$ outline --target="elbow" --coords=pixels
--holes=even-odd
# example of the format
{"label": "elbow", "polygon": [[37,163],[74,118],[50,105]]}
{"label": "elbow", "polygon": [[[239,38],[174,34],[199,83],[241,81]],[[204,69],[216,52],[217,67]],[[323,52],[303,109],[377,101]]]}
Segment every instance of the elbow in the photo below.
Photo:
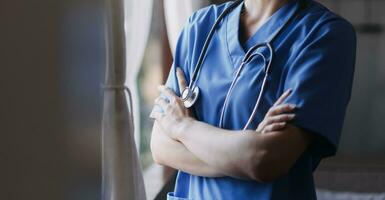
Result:
{"label": "elbow", "polygon": [[287,174],[288,170],[284,169],[280,163],[279,161],[275,161],[273,156],[268,151],[264,150],[260,152],[255,154],[254,155],[251,161],[249,173],[249,177],[253,180],[258,182],[265,183],[273,182],[274,181],[280,177],[285,174]]}
{"label": "elbow", "polygon": [[161,157],[153,147],[151,147],[151,152],[152,158],[155,164],[156,164],[160,165],[165,166],[165,165],[162,158]]}
{"label": "elbow", "polygon": [[162,160],[160,155],[159,154],[157,149],[157,145],[154,138],[151,138],[150,147],[152,158],[154,162],[155,163],[159,165],[164,165],[163,160]]}
{"label": "elbow", "polygon": [[155,156],[154,155],[153,153],[153,159],[154,163],[162,166],[165,166],[164,163],[159,157]]}
{"label": "elbow", "polygon": [[152,148],[151,151],[151,152],[154,163],[158,164],[159,165],[163,165],[162,162],[162,160],[160,158]]}
{"label": "elbow", "polygon": [[159,148],[160,144],[159,141],[159,137],[157,135],[156,131],[160,130],[156,127],[156,123],[155,123],[151,134],[150,145],[150,149],[153,161],[155,161],[153,162],[160,165],[164,165],[162,163],[161,155],[159,153]]}
{"label": "elbow", "polygon": [[255,166],[251,174],[251,179],[255,181],[263,183],[267,183],[275,181],[279,176],[277,173],[270,172],[272,171],[264,166]]}

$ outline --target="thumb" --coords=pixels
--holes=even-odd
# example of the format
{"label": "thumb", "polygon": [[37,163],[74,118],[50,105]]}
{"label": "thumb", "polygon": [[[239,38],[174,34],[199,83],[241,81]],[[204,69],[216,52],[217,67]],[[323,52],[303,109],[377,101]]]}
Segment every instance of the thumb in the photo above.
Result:
{"label": "thumb", "polygon": [[183,70],[179,67],[177,67],[176,71],[176,75],[178,80],[179,90],[180,90],[180,94],[182,94],[183,90],[187,87],[187,83]]}

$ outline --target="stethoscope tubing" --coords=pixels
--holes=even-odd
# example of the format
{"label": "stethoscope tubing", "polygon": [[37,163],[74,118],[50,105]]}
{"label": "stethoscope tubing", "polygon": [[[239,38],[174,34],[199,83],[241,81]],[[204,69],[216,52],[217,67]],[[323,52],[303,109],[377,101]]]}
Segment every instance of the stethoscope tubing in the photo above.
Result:
{"label": "stethoscope tubing", "polygon": [[226,10],[222,12],[215,22],[210,31],[206,39],[201,52],[197,63],[195,66],[192,77],[191,77],[189,85],[190,90],[193,91],[193,90],[196,85],[196,80],[200,71],[202,65],[205,58],[206,57],[208,48],[213,36],[216,31],[216,29],[224,17],[239,5],[245,0],[237,0],[229,6]]}
{"label": "stethoscope tubing", "polygon": [[[224,119],[225,111],[227,107],[228,103],[233,91],[242,71],[246,64],[250,63],[253,59],[254,57],[258,56],[262,58],[264,65],[264,78],[262,84],[261,89],[259,93],[258,98],[255,105],[252,113],[243,129],[244,130],[246,130],[250,125],[255,116],[261,101],[266,85],[267,80],[270,70],[271,64],[273,60],[274,55],[274,51],[270,43],[262,43],[257,45],[256,45],[247,52],[239,68],[238,69],[236,74],[230,86],[225,98],[221,111],[220,118],[218,126],[222,128],[224,127]],[[268,48],[270,57],[268,61],[265,56],[260,52],[254,52],[259,49],[264,47]]]}
{"label": "stethoscope tubing", "polygon": [[[222,107],[221,112],[220,118],[218,126],[223,129],[224,125],[224,118],[227,106],[235,86],[245,65],[249,64],[256,56],[263,58],[264,68],[264,73],[265,73],[260,91],[255,105],[251,115],[243,129],[246,130],[250,125],[254,119],[261,102],[264,92],[267,86],[267,81],[271,68],[274,56],[274,50],[272,46],[273,42],[295,17],[301,9],[299,8],[293,14],[266,42],[258,44],[254,46],[248,50],[237,71],[234,78],[231,83],[229,89],[227,93]],[[210,31],[205,41],[192,75],[190,79],[189,86],[184,89],[183,93],[187,92],[185,96],[182,95],[182,101],[186,102],[190,101],[188,109],[194,104],[197,98],[199,93],[199,89],[196,84],[205,58],[206,58],[208,48],[216,29],[223,18],[244,1],[245,0],[238,0],[233,3],[224,11],[220,15],[215,22]],[[263,54],[256,50],[263,48],[263,47],[267,48],[269,52],[269,58],[268,61]],[[194,95],[196,89],[198,94]],[[304,3],[307,0],[303,0]]]}

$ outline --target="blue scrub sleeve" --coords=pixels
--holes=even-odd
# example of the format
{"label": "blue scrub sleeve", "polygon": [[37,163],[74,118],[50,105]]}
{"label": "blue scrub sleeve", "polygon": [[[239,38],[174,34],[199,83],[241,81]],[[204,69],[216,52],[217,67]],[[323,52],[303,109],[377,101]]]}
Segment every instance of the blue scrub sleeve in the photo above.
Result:
{"label": "blue scrub sleeve", "polygon": [[174,91],[176,95],[180,96],[180,91],[178,82],[176,74],[176,68],[174,63],[171,68],[166,82],[165,85],[170,88]]}
{"label": "blue scrub sleeve", "polygon": [[178,82],[176,74],[176,71],[177,67],[181,68],[184,73],[187,83],[188,84],[189,83],[190,75],[189,73],[190,61],[189,62],[190,53],[189,49],[193,46],[193,40],[189,40],[191,39],[190,33],[192,28],[192,22],[199,11],[197,11],[191,15],[186,23],[183,28],[178,38],[176,47],[175,51],[174,60],[173,64],[170,70],[168,78],[165,85],[174,90],[175,93],[179,96],[180,96],[180,91]]}
{"label": "blue scrub sleeve", "polygon": [[346,109],[351,95],[352,84],[354,71],[356,48],[356,37],[354,29],[348,22],[341,20],[334,20],[324,24],[319,29],[308,36],[304,41],[303,45],[295,59],[289,65],[286,70],[284,90],[293,89],[292,95],[285,102],[297,105],[296,118],[293,123],[298,126],[312,133],[315,137],[309,149],[314,157],[319,159],[334,155],[337,149],[345,116]]}
{"label": "blue scrub sleeve", "polygon": [[174,61],[172,65],[166,82],[166,86],[174,90],[175,93],[179,96],[181,95],[180,92],[178,81],[176,74],[176,71],[177,67],[181,68],[184,73],[187,83],[188,85],[189,79],[189,69],[188,71],[189,63],[189,58],[188,54],[189,48],[189,33],[191,17],[190,16],[189,23],[186,24],[178,38],[177,45],[175,50]]}

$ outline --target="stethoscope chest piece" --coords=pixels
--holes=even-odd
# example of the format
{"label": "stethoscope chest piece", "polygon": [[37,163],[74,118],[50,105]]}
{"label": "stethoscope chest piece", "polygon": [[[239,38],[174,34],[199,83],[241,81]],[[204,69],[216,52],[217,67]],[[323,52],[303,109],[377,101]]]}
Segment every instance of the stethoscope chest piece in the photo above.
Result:
{"label": "stethoscope chest piece", "polygon": [[[261,101],[263,95],[266,88],[268,77],[273,60],[274,54],[274,50],[272,44],[281,33],[284,29],[296,17],[300,10],[298,6],[296,11],[292,13],[285,23],[265,42],[261,43],[255,45],[249,49],[244,57],[235,77],[232,82],[226,96],[225,100],[223,104],[219,122],[219,127],[224,127],[225,106],[226,107],[232,92],[241,72],[245,65],[245,64],[249,63],[254,59],[258,57],[263,59],[265,76],[263,80],[261,88],[256,102],[252,113],[249,119],[244,128],[245,131],[252,122],[255,117]],[[220,15],[216,20],[209,33],[206,39],[192,75],[190,81],[189,86],[183,89],[181,96],[181,100],[186,108],[191,108],[196,102],[199,97],[199,88],[197,87],[197,83],[204,59],[207,55],[207,50],[214,35],[216,30],[220,25],[225,16],[242,3],[245,1],[243,0],[238,0],[233,3],[224,11]],[[269,55],[265,56],[260,50],[266,49],[269,51]]]}
{"label": "stethoscope chest piece", "polygon": [[181,95],[182,95],[181,98],[185,107],[187,108],[191,108],[195,103],[197,100],[199,96],[199,89],[196,85],[192,90],[190,87],[186,87],[183,91]]}

